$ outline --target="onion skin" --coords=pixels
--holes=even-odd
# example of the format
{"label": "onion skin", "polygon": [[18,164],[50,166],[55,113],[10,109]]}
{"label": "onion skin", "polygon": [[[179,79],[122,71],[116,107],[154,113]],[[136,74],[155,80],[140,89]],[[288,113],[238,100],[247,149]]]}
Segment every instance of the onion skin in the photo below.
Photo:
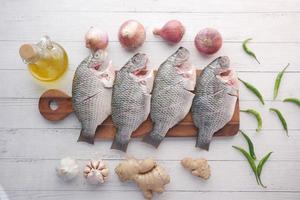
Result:
{"label": "onion skin", "polygon": [[95,52],[96,51],[100,49],[105,49],[108,45],[108,40],[109,42],[108,36],[109,35],[105,32],[96,27],[91,26],[89,30],[87,32],[85,36],[85,41],[86,47],[90,49]]}
{"label": "onion skin", "polygon": [[221,48],[222,44],[222,37],[220,33],[215,29],[211,28],[206,28],[204,29],[199,31],[195,38],[194,42],[197,49],[200,53],[209,54],[213,54],[215,53]]}
{"label": "onion skin", "polygon": [[146,37],[146,33],[143,25],[137,21],[135,20],[128,20],[122,24],[119,30],[119,34],[118,37],[120,42],[122,46],[123,47],[129,50],[132,50],[137,48],[141,46],[144,42]]}
{"label": "onion skin", "polygon": [[176,20],[170,20],[160,29],[157,28],[153,30],[153,34],[155,35],[159,35],[161,37],[165,40],[171,43],[176,43],[180,42],[185,32],[185,28],[180,21]]}

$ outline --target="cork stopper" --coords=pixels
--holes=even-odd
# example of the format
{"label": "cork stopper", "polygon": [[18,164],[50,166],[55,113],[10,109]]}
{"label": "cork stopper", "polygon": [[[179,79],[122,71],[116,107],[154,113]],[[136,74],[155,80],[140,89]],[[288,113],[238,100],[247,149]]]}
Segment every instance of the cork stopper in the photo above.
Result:
{"label": "cork stopper", "polygon": [[19,53],[21,57],[24,61],[29,62],[34,60],[38,58],[38,52],[36,48],[35,49],[34,45],[30,44],[24,44],[20,47],[19,52]]}

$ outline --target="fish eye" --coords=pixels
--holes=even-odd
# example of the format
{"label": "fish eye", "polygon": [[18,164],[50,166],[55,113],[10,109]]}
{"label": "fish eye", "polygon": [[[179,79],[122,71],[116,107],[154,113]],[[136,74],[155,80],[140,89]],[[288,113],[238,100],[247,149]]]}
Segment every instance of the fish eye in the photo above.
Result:
{"label": "fish eye", "polygon": [[94,58],[99,58],[100,56],[100,55],[97,51],[94,55]]}
{"label": "fish eye", "polygon": [[136,56],[133,58],[133,62],[137,63],[140,62],[141,58],[140,60],[140,56]]}

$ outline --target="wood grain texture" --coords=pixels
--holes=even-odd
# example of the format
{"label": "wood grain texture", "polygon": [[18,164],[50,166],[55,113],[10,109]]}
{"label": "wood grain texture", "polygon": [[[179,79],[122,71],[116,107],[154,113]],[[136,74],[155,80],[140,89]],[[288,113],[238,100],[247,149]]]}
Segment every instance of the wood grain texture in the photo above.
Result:
{"label": "wood grain texture", "polygon": [[[247,144],[239,133],[234,137],[214,137],[209,153],[195,148],[195,137],[166,138],[156,151],[136,138],[130,142],[127,153],[138,158],[152,157],[168,169],[172,179],[165,193],[156,195],[154,199],[172,200],[187,199],[199,199],[212,200],[216,199],[245,200],[255,199],[274,200],[300,200],[299,156],[300,152],[300,137],[299,108],[292,104],[283,103],[281,100],[287,97],[300,97],[300,56],[300,0],[212,0],[204,2],[197,0],[92,0],[88,1],[80,0],[2,0],[0,8],[0,150],[0,199],[3,200],[5,191],[10,200],[52,200],[106,199],[143,199],[137,185],[130,183],[121,184],[113,172],[114,166],[128,155],[109,149],[112,142],[108,139],[100,139],[93,145],[76,142],[80,131],[80,124],[73,113],[61,121],[51,122],[41,117],[37,108],[40,95],[48,89],[56,88],[70,94],[73,74],[80,61],[89,54],[83,43],[84,34],[91,25],[98,25],[109,33],[110,41],[108,48],[108,53],[116,69],[120,69],[129,58],[138,51],[149,54],[151,68],[155,69],[172,53],[180,46],[188,48],[191,53],[191,62],[200,70],[218,56],[225,55],[230,57],[232,66],[238,73],[239,77],[254,84],[262,93],[266,101],[266,105],[262,106],[254,95],[240,84],[240,108],[256,108],[263,116],[263,130],[259,133],[255,133],[256,123],[254,117],[244,114],[240,114],[240,128],[246,131],[254,143],[258,158],[262,158],[268,151],[274,151],[262,174],[267,190],[257,186],[251,170],[242,155],[232,149],[232,144],[246,148]],[[45,84],[34,80],[30,75],[25,64],[19,59],[18,47],[25,42],[37,42],[43,34],[48,34],[67,49],[70,60],[69,70],[63,78],[53,84]],[[107,160],[111,169],[109,183],[100,187],[89,186],[80,175],[75,182],[66,184],[57,179],[54,168],[61,158],[67,156],[71,156],[78,159],[81,166],[91,158],[99,156]],[[128,52],[121,48],[117,39],[117,32],[120,24],[130,18],[139,20],[145,25],[147,36],[145,44],[135,52]],[[224,40],[223,47],[214,55],[207,57],[201,56],[194,47],[193,40],[197,31],[206,27],[214,27],[220,31]],[[182,21],[187,29],[187,33],[179,44],[172,46],[168,45],[159,38],[152,35],[152,29],[163,25],[166,21],[174,18]],[[207,183],[192,176],[179,165],[179,160],[185,156],[204,157],[208,159],[212,169],[212,177]],[[277,74],[288,62],[292,63],[283,77],[277,101],[272,101],[274,81]],[[269,107],[279,108],[286,118],[289,128],[290,137],[286,137],[279,121],[275,115],[269,112]],[[243,52],[241,45],[243,40],[249,37],[254,38],[249,45],[260,59],[261,65],[257,64],[253,59]]]}

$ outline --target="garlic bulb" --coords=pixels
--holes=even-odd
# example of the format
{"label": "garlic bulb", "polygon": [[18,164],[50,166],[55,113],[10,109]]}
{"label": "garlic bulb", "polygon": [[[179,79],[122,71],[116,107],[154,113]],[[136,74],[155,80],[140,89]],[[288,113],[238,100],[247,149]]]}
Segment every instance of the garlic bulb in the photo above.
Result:
{"label": "garlic bulb", "polygon": [[104,183],[107,179],[109,171],[106,165],[103,160],[91,160],[86,166],[83,173],[85,178],[87,179],[88,183],[95,185]]}
{"label": "garlic bulb", "polygon": [[79,166],[75,160],[69,157],[67,157],[60,160],[60,165],[56,167],[56,169],[57,175],[65,181],[69,181],[73,179],[78,175],[79,171]]}

